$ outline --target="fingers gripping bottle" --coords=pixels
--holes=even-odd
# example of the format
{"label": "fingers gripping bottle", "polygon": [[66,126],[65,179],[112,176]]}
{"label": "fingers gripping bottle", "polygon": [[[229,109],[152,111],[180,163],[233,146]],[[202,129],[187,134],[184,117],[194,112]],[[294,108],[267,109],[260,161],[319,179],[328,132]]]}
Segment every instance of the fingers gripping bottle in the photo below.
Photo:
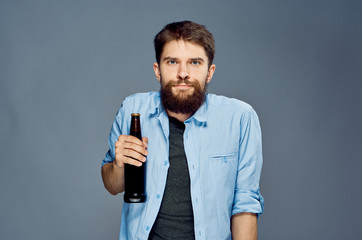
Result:
{"label": "fingers gripping bottle", "polygon": [[[145,202],[146,197],[145,192],[145,164],[143,164],[140,167],[128,164],[125,164],[125,188],[124,201],[127,203],[140,203]],[[131,120],[130,135],[134,136],[142,141],[141,127],[140,120],[140,114],[138,113],[131,114],[132,119]]]}

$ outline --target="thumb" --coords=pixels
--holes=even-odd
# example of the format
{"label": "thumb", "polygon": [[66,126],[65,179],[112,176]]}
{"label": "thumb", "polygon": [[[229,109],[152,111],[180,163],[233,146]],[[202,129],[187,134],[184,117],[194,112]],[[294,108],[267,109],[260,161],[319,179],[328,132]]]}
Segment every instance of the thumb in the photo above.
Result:
{"label": "thumb", "polygon": [[147,150],[148,144],[148,138],[146,137],[142,137],[143,142]]}

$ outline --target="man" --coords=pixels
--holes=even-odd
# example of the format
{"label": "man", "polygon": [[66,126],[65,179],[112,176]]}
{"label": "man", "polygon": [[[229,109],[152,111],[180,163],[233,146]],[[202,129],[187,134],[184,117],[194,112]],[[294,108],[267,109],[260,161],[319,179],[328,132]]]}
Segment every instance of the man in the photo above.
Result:
{"label": "man", "polygon": [[[157,62],[153,66],[156,77],[162,86],[160,92],[152,92],[133,95],[125,99],[114,121],[109,138],[110,149],[102,163],[102,174],[104,185],[109,192],[114,195],[124,191],[124,164],[139,166],[146,163],[146,203],[123,203],[120,235],[120,239],[257,239],[257,215],[263,213],[263,199],[259,192],[259,182],[262,165],[261,135],[258,117],[251,106],[238,100],[206,93],[207,84],[211,81],[215,68],[213,61],[215,50],[213,36],[204,26],[188,21],[167,24],[154,39]],[[130,115],[135,112],[141,113],[141,122],[143,141],[129,135]]]}

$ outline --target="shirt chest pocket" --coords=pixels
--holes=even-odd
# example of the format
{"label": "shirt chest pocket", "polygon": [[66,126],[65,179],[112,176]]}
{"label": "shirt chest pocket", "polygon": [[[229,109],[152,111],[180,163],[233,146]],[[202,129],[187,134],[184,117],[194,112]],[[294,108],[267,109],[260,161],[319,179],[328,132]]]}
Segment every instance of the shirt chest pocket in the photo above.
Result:
{"label": "shirt chest pocket", "polygon": [[208,160],[208,164],[210,175],[212,182],[214,182],[214,186],[219,186],[222,188],[227,188],[229,187],[234,188],[237,172],[237,154],[235,153],[227,153],[225,154],[214,154],[209,156]]}

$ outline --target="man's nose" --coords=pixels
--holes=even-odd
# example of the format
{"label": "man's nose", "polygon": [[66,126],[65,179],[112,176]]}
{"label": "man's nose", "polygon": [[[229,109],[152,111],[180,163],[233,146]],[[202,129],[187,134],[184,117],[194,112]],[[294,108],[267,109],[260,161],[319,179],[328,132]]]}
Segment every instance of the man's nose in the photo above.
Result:
{"label": "man's nose", "polygon": [[183,63],[182,62],[179,66],[178,73],[178,79],[188,79],[190,78],[188,69],[187,64]]}

